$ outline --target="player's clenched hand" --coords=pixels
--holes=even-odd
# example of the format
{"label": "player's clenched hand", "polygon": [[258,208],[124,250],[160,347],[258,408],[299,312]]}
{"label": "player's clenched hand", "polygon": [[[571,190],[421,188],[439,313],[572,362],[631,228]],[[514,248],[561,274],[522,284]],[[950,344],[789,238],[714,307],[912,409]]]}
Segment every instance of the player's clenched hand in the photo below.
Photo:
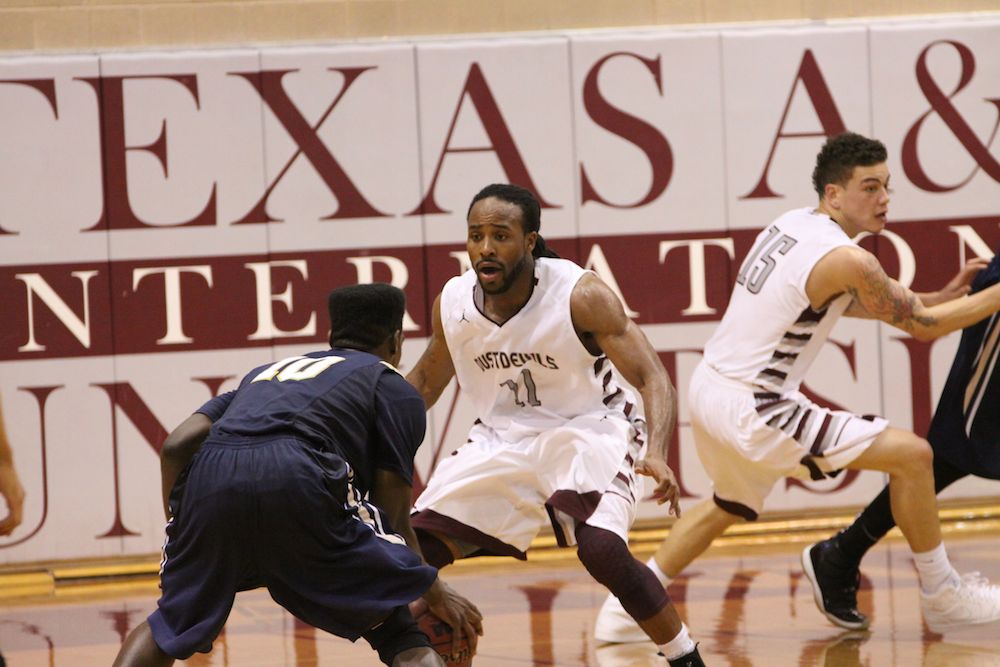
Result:
{"label": "player's clenched hand", "polygon": [[425,593],[424,597],[431,612],[450,626],[453,632],[453,654],[458,652],[460,642],[463,636],[467,638],[471,652],[474,656],[477,649],[478,639],[483,633],[482,616],[477,607],[470,601],[456,592],[439,577],[436,583]]}
{"label": "player's clenched hand", "polygon": [[664,460],[655,457],[651,458],[646,457],[636,463],[636,472],[654,478],[657,484],[651,496],[661,505],[669,502],[669,510],[675,517],[680,517],[679,490],[674,474]]}

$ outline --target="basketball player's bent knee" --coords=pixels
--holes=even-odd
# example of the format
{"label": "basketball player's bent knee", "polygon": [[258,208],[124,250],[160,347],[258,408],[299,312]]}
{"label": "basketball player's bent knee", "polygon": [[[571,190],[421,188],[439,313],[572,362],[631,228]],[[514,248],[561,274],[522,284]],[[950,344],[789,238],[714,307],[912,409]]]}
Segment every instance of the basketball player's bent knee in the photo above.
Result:
{"label": "basketball player's bent knee", "polygon": [[593,578],[608,588],[619,600],[626,611],[637,621],[642,621],[653,617],[667,605],[669,599],[663,587],[649,568],[634,558],[623,540],[611,531],[579,523],[576,529],[579,558]]}
{"label": "basketball player's bent knee", "polygon": [[932,471],[933,459],[933,450],[927,440],[911,433],[907,433],[907,437],[902,441],[897,449],[889,473],[911,477],[917,475],[928,474]]}
{"label": "basketball player's bent knee", "polygon": [[879,435],[867,450],[862,455],[859,467],[883,471],[895,476],[913,477],[930,473],[933,462],[933,452],[928,441],[911,432],[899,429],[889,428]]}

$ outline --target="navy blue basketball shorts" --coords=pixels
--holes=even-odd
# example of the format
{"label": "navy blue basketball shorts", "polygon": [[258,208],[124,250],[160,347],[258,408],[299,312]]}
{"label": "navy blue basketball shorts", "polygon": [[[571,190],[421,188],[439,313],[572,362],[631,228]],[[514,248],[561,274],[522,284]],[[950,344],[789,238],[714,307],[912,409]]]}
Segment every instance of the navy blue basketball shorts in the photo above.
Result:
{"label": "navy blue basketball shorts", "polygon": [[236,592],[265,585],[275,601],[304,622],[353,641],[385,619],[396,608],[420,597],[436,579],[436,570],[428,566],[388,527],[377,508],[359,499],[350,484],[350,467],[339,457],[292,438],[266,441],[206,442],[177,481],[170,498],[173,520],[167,525],[160,584],[163,594],[148,620],[157,645],[170,656],[184,660],[196,652],[207,652],[229,616]]}

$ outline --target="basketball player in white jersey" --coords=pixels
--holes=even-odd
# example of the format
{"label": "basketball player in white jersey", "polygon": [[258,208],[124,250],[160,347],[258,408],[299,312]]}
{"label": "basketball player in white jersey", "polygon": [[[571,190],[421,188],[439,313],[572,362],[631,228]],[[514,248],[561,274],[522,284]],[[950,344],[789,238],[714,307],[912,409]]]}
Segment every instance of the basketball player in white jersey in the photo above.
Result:
{"label": "basketball player in white jersey", "polygon": [[[879,233],[885,226],[890,196],[886,149],[881,143],[849,132],[828,140],[818,155],[812,180],[820,199],[818,206],[793,210],[779,217],[760,233],[742,265],[725,314],[692,377],[689,395],[692,428],[699,457],[714,485],[714,496],[684,513],[648,564],[665,586],[734,522],[755,520],[776,481],[791,476],[819,479],[845,468],[877,470],[889,474],[892,513],[911,548],[919,575],[923,615],[931,630],[1000,619],[1000,589],[976,577],[961,578],[951,566],[941,539],[932,471],[932,451],[927,441],[908,431],[890,427],[884,419],[821,408],[798,391],[804,375],[839,315],[879,319],[925,341],[973,324],[1000,309],[1000,283],[963,299],[974,271],[964,271],[941,292],[919,296],[885,274],[875,256],[851,242],[860,232]],[[612,596],[599,614],[595,636],[604,641],[642,641],[641,633]],[[802,561],[821,611],[841,627],[866,628],[867,618],[832,615],[819,586],[808,547]]]}
{"label": "basketball player in white jersey", "polygon": [[[628,552],[627,537],[642,490],[636,473],[655,479],[654,497],[678,513],[678,487],[666,460],[666,446],[676,424],[676,395],[662,363],[643,333],[625,314],[617,295],[597,276],[547,250],[539,234],[539,203],[529,191],[514,185],[490,185],[475,195],[467,216],[467,244],[472,270],[450,280],[434,303],[429,346],[407,378],[432,406],[454,376],[475,405],[479,417],[469,434],[469,441],[436,468],[416,504],[413,522],[426,562],[440,568],[462,557],[502,554],[523,559],[531,542],[545,524],[551,524],[560,546],[577,545],[579,558],[594,578],[615,593],[672,666],[703,666],[698,650],[654,574]],[[645,419],[635,398],[617,381],[618,372],[642,395]]]}

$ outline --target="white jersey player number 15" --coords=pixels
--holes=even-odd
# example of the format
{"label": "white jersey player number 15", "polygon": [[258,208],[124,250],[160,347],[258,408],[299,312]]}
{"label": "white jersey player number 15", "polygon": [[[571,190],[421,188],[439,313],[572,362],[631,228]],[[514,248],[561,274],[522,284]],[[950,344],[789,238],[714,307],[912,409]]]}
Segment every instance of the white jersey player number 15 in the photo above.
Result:
{"label": "white jersey player number 15", "polygon": [[785,234],[781,234],[781,230],[776,226],[772,226],[760,243],[747,258],[736,280],[737,284],[745,286],[747,290],[753,294],[758,294],[777,263],[774,254],[785,255],[796,245],[797,240]]}

